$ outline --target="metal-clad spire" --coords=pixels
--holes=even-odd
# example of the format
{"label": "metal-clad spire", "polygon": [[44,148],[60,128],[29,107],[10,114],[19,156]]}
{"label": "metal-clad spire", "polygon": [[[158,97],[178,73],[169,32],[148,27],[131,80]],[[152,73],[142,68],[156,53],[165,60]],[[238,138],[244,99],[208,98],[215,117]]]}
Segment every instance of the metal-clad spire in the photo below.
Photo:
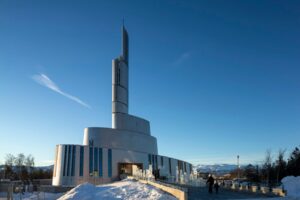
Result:
{"label": "metal-clad spire", "polygon": [[127,31],[124,25],[124,20],[123,18],[122,33],[122,55],[124,59],[124,60],[128,65],[128,61],[129,51],[128,53],[129,47],[129,40]]}

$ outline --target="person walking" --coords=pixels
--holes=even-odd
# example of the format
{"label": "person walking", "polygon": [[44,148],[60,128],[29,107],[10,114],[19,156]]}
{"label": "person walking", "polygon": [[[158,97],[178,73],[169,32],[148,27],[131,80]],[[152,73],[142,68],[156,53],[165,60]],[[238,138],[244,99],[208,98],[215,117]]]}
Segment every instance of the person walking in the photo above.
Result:
{"label": "person walking", "polygon": [[211,195],[213,191],[211,190],[213,190],[214,178],[211,176],[213,175],[210,175],[206,183],[208,184],[209,188],[208,192],[209,192]]}
{"label": "person walking", "polygon": [[216,179],[214,186],[216,194],[218,194],[219,186],[218,181]]}

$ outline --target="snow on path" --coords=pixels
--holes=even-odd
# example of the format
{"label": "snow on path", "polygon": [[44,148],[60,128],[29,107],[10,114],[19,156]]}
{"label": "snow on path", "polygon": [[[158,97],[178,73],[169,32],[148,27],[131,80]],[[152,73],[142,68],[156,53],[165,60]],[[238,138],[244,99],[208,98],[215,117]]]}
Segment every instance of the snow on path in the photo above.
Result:
{"label": "snow on path", "polygon": [[176,200],[176,198],[152,186],[145,184],[141,183],[137,181],[127,179],[122,181],[121,181],[110,184],[97,186],[91,185],[93,184],[86,183],[79,185],[71,190],[61,197],[60,196],[59,200],[87,200],[102,199],[113,200],[117,199],[132,200],[140,199],[155,200]]}

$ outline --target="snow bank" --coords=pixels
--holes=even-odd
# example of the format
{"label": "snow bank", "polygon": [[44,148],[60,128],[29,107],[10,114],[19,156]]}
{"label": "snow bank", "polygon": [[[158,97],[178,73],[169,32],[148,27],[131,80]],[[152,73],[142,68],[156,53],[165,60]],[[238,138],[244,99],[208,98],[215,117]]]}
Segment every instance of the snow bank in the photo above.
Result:
{"label": "snow bank", "polygon": [[106,185],[97,186],[91,185],[93,184],[86,183],[79,185],[71,190],[61,197],[60,196],[59,200],[84,200],[105,199],[109,200],[118,199],[133,200],[137,199],[162,200],[176,200],[176,198],[152,186],[145,184],[132,180],[127,179],[122,181]]}
{"label": "snow bank", "polygon": [[[62,197],[62,193],[49,193],[39,192],[29,193],[27,192],[23,194],[18,193],[14,193],[13,195],[13,199],[31,200],[43,199],[48,200],[54,200],[58,199],[61,195]],[[6,196],[5,197],[8,195],[5,193]]]}
{"label": "snow bank", "polygon": [[283,183],[284,187],[284,188],[287,192],[287,196],[290,197],[299,197],[300,199],[300,176],[296,177],[292,176],[288,176],[284,178],[283,178],[281,182]]}

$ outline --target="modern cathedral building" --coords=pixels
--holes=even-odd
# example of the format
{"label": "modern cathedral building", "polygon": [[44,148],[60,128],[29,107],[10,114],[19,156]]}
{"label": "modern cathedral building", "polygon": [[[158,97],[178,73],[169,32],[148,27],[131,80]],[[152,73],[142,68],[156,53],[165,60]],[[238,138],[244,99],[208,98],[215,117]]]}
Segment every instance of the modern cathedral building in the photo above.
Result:
{"label": "modern cathedral building", "polygon": [[136,169],[140,169],[145,170],[149,169],[157,176],[172,179],[178,181],[180,176],[188,177],[192,172],[192,164],[169,157],[158,155],[157,142],[156,138],[151,135],[150,130],[150,124],[147,120],[128,114],[128,108],[129,104],[128,97],[128,78],[128,69],[129,65],[128,58],[128,34],[124,26],[122,28],[122,55],[112,61],[112,128],[96,127],[89,127],[84,129],[83,145],[73,145],[61,144],[56,146],[55,160],[53,172],[53,185],[57,186],[62,185],[74,186],[85,182],[89,182],[95,184],[102,184],[111,182],[120,179],[121,174],[132,175]]}

